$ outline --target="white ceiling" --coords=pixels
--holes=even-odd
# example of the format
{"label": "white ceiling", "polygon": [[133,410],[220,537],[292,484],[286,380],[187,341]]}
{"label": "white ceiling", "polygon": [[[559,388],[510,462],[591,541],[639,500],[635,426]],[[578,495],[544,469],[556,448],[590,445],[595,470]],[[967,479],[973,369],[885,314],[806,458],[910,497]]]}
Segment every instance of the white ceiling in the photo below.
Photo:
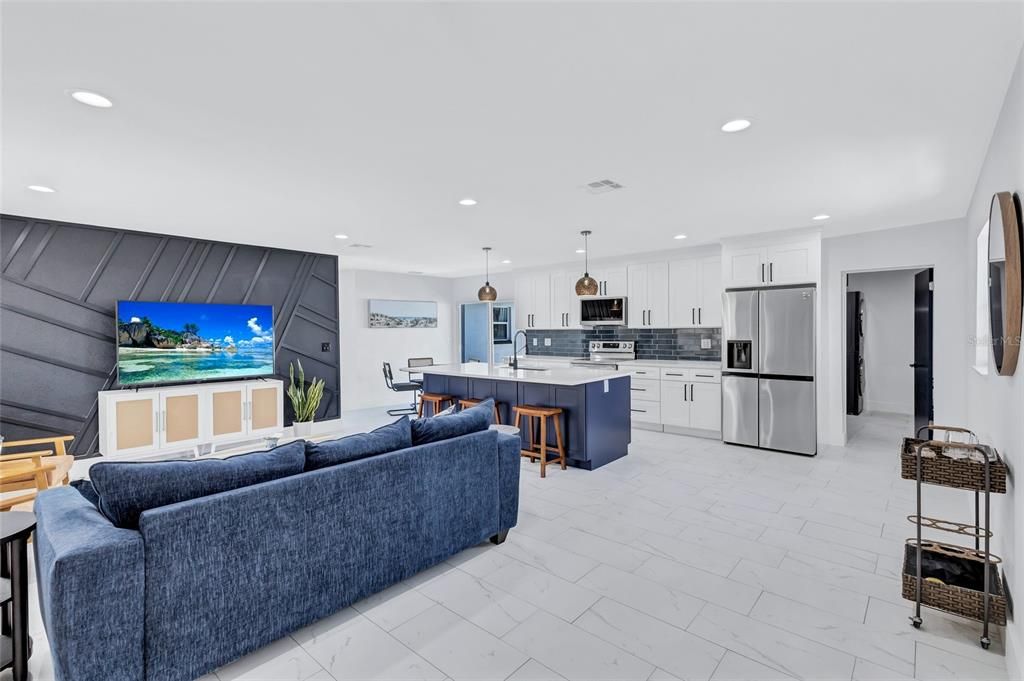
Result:
{"label": "white ceiling", "polygon": [[[341,254],[346,266],[453,276],[482,271],[481,245],[493,245],[496,270],[577,259],[578,229],[592,228],[591,253],[595,258],[678,247],[672,236],[684,231],[693,245],[727,236],[810,226],[813,214],[830,213],[824,234],[876,229],[963,216],[1022,42],[1021,2],[757,3],[385,3],[31,2],[3,3],[2,208],[7,213]],[[115,100],[109,111],[84,107],[65,94],[75,88],[95,90]],[[580,185],[608,177],[627,187],[611,194],[590,195]],[[747,132],[720,133],[722,123],[740,116],[755,122]],[[59,192],[46,195],[25,190],[26,184],[52,185]],[[369,251],[347,250],[352,241],[374,245]],[[470,209],[456,203],[468,195],[480,202]]]}

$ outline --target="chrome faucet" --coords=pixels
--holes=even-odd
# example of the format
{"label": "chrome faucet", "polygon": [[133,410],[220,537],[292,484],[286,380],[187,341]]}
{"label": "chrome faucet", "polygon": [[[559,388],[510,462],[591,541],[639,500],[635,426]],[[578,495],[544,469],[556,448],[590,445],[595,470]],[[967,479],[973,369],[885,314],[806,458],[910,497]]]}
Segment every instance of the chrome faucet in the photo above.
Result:
{"label": "chrome faucet", "polygon": [[516,341],[518,338],[519,334],[523,334],[525,343],[522,350],[526,351],[528,347],[528,336],[524,330],[521,329],[516,331],[512,339],[513,351],[511,362],[511,368],[518,371],[518,352],[516,349]]}

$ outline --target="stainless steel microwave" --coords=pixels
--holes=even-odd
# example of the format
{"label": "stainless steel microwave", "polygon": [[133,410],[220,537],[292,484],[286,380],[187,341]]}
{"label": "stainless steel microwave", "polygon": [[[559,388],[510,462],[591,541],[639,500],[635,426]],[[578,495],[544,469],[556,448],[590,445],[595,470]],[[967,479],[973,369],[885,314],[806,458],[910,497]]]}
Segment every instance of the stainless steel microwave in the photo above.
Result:
{"label": "stainless steel microwave", "polygon": [[580,318],[582,326],[623,326],[627,324],[627,297],[588,297],[580,299],[581,311]]}

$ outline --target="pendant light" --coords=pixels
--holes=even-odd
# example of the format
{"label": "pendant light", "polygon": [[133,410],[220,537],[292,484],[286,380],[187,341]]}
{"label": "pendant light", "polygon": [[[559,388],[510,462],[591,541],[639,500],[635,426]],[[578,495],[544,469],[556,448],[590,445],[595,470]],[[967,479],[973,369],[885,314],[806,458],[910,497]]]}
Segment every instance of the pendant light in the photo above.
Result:
{"label": "pendant light", "polygon": [[478,290],[478,300],[483,301],[495,301],[497,297],[497,292],[495,288],[490,285],[489,278],[489,252],[493,249],[490,247],[483,247],[482,249],[485,253],[485,285]]}
{"label": "pendant light", "polygon": [[578,296],[596,295],[599,289],[598,282],[589,275],[589,255],[588,238],[592,230],[584,230],[579,233],[584,237],[585,243],[584,251],[585,257],[585,271],[583,276],[575,283],[575,290]]}

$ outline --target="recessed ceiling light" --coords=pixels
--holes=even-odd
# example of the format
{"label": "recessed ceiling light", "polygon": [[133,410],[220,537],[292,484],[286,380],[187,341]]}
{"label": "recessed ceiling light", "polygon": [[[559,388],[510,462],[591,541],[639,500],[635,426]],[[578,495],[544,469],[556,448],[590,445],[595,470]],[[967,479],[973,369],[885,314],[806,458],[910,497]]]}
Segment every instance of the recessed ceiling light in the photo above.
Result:
{"label": "recessed ceiling light", "polygon": [[751,126],[751,121],[744,119],[737,119],[728,122],[721,126],[721,130],[728,133],[737,132],[745,130]]}
{"label": "recessed ceiling light", "polygon": [[829,219],[831,216],[827,214],[819,214],[815,216],[812,219],[816,221],[821,221]]}
{"label": "recessed ceiling light", "polygon": [[507,259],[501,261],[502,264],[511,264],[512,262],[511,260]]}
{"label": "recessed ceiling light", "polygon": [[71,92],[71,97],[82,104],[98,108],[111,108],[114,104],[109,98],[94,92],[81,90]]}
{"label": "recessed ceiling light", "polygon": [[586,252],[586,250],[584,249],[576,249],[575,253],[580,254],[582,254]]}
{"label": "recessed ceiling light", "polygon": [[44,193],[55,193],[56,191],[55,189],[48,186],[40,185],[29,185],[27,188],[33,191]]}
{"label": "recessed ceiling light", "polygon": [[464,198],[459,201],[459,204],[463,206],[473,206],[477,204],[477,200],[470,198]]}
{"label": "recessed ceiling light", "polygon": [[687,235],[683,234],[678,234],[673,237],[673,238],[677,240],[687,239]]}
{"label": "recessed ceiling light", "polygon": [[339,233],[334,235],[334,238],[342,240],[348,239],[349,237],[348,235]]}

